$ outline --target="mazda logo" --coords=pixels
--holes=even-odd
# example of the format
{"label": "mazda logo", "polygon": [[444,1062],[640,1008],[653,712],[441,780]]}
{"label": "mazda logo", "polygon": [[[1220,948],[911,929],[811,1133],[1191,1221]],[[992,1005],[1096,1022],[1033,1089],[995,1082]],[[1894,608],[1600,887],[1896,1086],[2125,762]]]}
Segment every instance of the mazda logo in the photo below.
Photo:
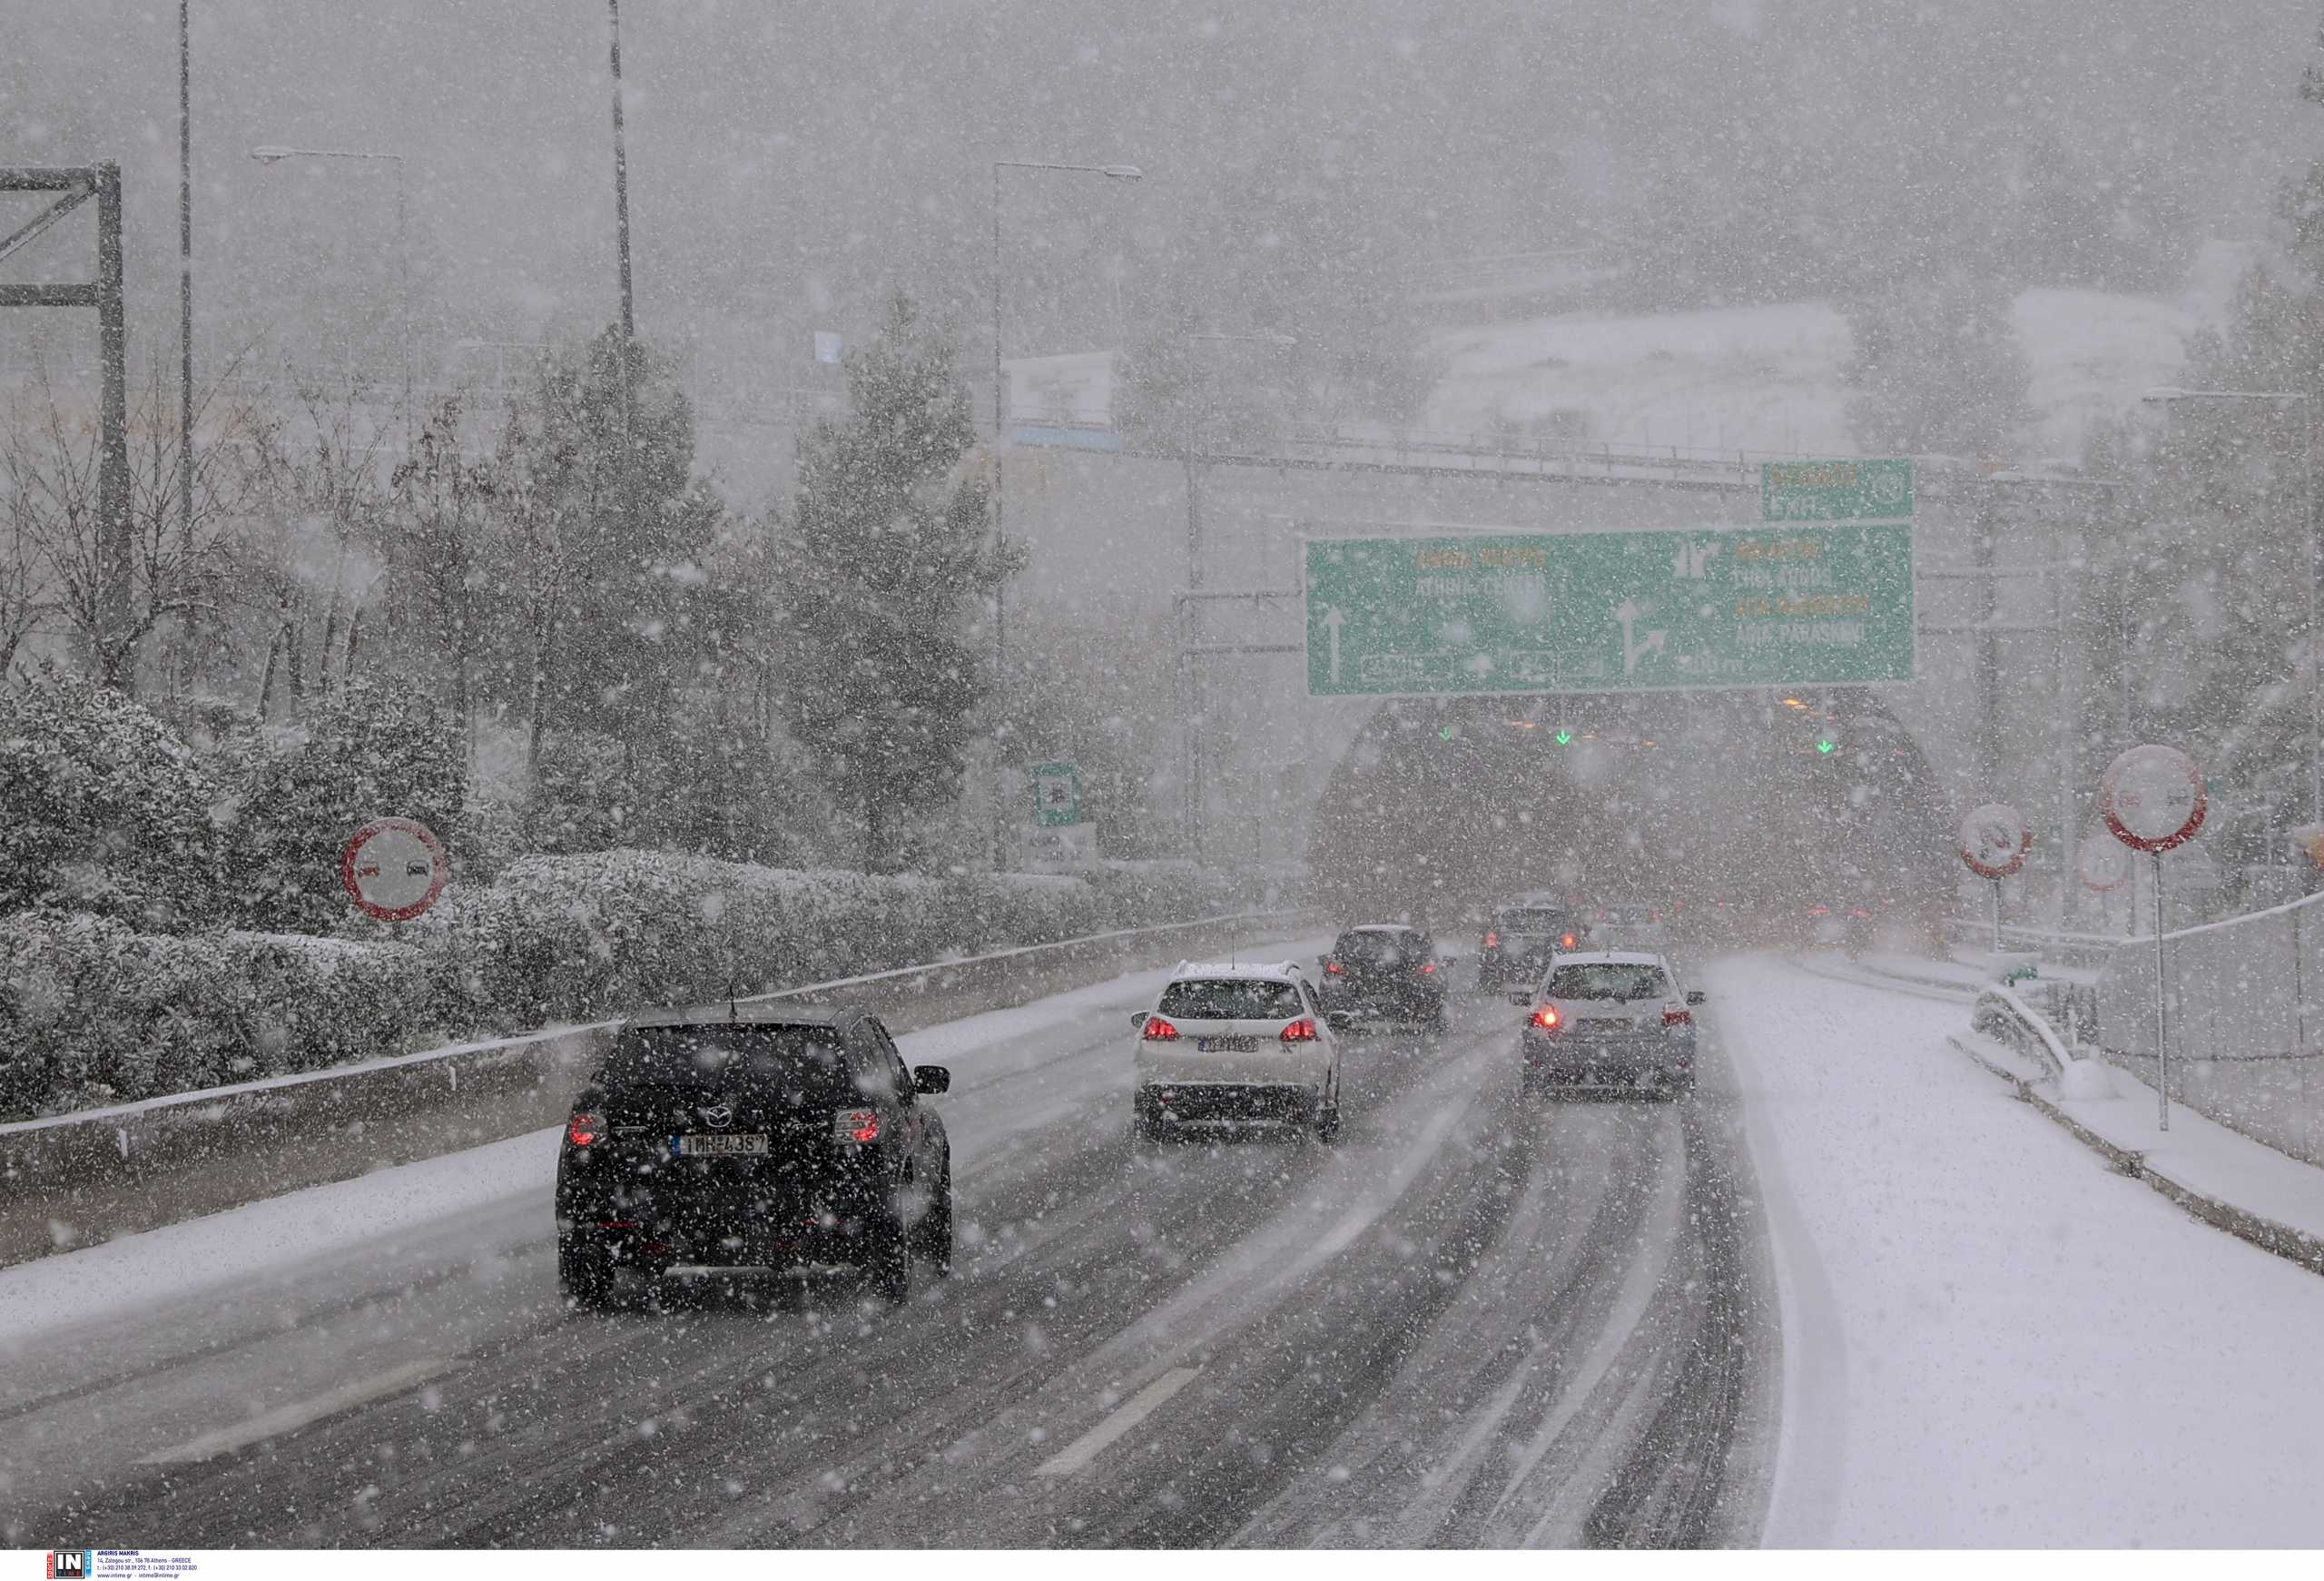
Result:
{"label": "mazda logo", "polygon": [[733,1123],[734,1112],[731,1104],[721,1102],[701,1107],[697,1112],[703,1122],[714,1130],[722,1130]]}

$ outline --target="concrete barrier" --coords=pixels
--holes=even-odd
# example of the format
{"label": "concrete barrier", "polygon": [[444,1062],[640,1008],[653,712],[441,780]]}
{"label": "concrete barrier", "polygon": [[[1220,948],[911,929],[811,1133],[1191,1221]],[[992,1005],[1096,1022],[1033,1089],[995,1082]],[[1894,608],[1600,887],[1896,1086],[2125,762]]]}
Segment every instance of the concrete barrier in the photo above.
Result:
{"label": "concrete barrier", "polygon": [[[2323,895],[2166,935],[2170,1017],[2170,1086],[2171,1097],[2219,1122],[2307,1162],[2324,1165],[2324,925]],[[2100,973],[2097,1030],[2105,1056],[2152,1084],[2156,1079],[2157,945],[2152,937],[2118,944]]]}
{"label": "concrete barrier", "polygon": [[[618,1021],[605,1021],[0,1126],[0,1266],[303,1188],[506,1138],[560,1122]],[[1314,924],[1314,913],[1295,911],[1213,918],[1122,931],[782,990],[743,1003],[812,998],[876,1009],[892,1031],[907,1032],[984,1010],[1006,1007],[1187,955],[1253,945]]]}

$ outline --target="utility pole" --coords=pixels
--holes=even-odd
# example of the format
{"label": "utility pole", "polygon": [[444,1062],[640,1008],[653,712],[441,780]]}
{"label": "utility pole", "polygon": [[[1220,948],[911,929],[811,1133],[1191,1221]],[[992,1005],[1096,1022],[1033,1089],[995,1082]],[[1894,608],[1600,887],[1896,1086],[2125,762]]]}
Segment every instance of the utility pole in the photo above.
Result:
{"label": "utility pole", "polygon": [[99,558],[103,598],[101,625],[109,642],[123,644],[123,651],[108,657],[104,665],[118,689],[133,693],[135,677],[125,648],[132,624],[133,536],[130,517],[130,474],[126,432],[126,353],[121,181],[118,164],[107,161],[96,167],[99,275],[96,292],[100,331],[102,420],[99,500]]}
{"label": "utility pole", "polygon": [[614,159],[620,312],[624,356],[624,388],[627,386],[626,350],[635,335],[634,311],[630,222],[627,189],[618,0],[608,0],[611,37],[611,65]]}
{"label": "utility pole", "polygon": [[181,400],[180,404],[178,485],[182,551],[191,556],[194,537],[193,378],[193,304],[192,193],[191,183],[190,0],[179,0],[181,173],[180,213]]}

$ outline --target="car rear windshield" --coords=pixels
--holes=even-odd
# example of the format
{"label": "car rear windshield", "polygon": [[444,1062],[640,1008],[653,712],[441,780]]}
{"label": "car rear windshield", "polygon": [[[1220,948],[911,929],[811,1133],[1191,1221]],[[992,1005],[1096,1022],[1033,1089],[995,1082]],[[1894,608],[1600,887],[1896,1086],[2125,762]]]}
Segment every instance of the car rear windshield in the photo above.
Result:
{"label": "car rear windshield", "polygon": [[1548,997],[1562,1000],[1628,1002],[1668,997],[1669,990],[1661,970],[1650,964],[1602,963],[1561,965],[1550,974]]}
{"label": "car rear windshield", "polygon": [[1421,953],[1422,944],[1417,936],[1404,934],[1374,931],[1349,933],[1342,935],[1334,945],[1334,954],[1347,960],[1367,963],[1392,963],[1416,957]]}
{"label": "car rear windshield", "polygon": [[1494,927],[1496,932],[1522,934],[1560,934],[1571,930],[1571,914],[1561,911],[1541,908],[1520,908],[1503,911],[1496,914]]}
{"label": "car rear windshield", "polygon": [[1301,1014],[1302,1007],[1296,988],[1288,982],[1259,979],[1189,979],[1174,982],[1163,992],[1158,1013],[1167,1017],[1197,1020],[1285,1020]]}
{"label": "car rear windshield", "polygon": [[818,1025],[743,1025],[712,1023],[632,1028],[622,1033],[599,1075],[600,1083],[614,1091],[671,1087],[777,1096],[793,1107],[837,1106],[858,1101],[863,1085],[860,1062],[843,1047],[837,1029]]}

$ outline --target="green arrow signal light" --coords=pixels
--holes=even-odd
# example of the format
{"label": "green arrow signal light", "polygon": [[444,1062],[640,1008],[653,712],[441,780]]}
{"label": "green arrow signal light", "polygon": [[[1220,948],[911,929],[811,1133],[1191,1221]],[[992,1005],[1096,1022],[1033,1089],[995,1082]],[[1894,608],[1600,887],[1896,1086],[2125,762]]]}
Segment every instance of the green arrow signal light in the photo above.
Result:
{"label": "green arrow signal light", "polygon": [[1438,735],[1442,740],[1449,741],[1454,739],[1455,732],[1453,726],[1447,725],[1439,727]]}
{"label": "green arrow signal light", "polygon": [[1821,755],[1829,755],[1835,748],[1836,744],[1829,739],[1819,739],[1816,745],[1816,750]]}
{"label": "green arrow signal light", "polygon": [[1572,735],[1571,731],[1564,729],[1561,729],[1555,733],[1555,741],[1561,746],[1570,744],[1572,739]]}

